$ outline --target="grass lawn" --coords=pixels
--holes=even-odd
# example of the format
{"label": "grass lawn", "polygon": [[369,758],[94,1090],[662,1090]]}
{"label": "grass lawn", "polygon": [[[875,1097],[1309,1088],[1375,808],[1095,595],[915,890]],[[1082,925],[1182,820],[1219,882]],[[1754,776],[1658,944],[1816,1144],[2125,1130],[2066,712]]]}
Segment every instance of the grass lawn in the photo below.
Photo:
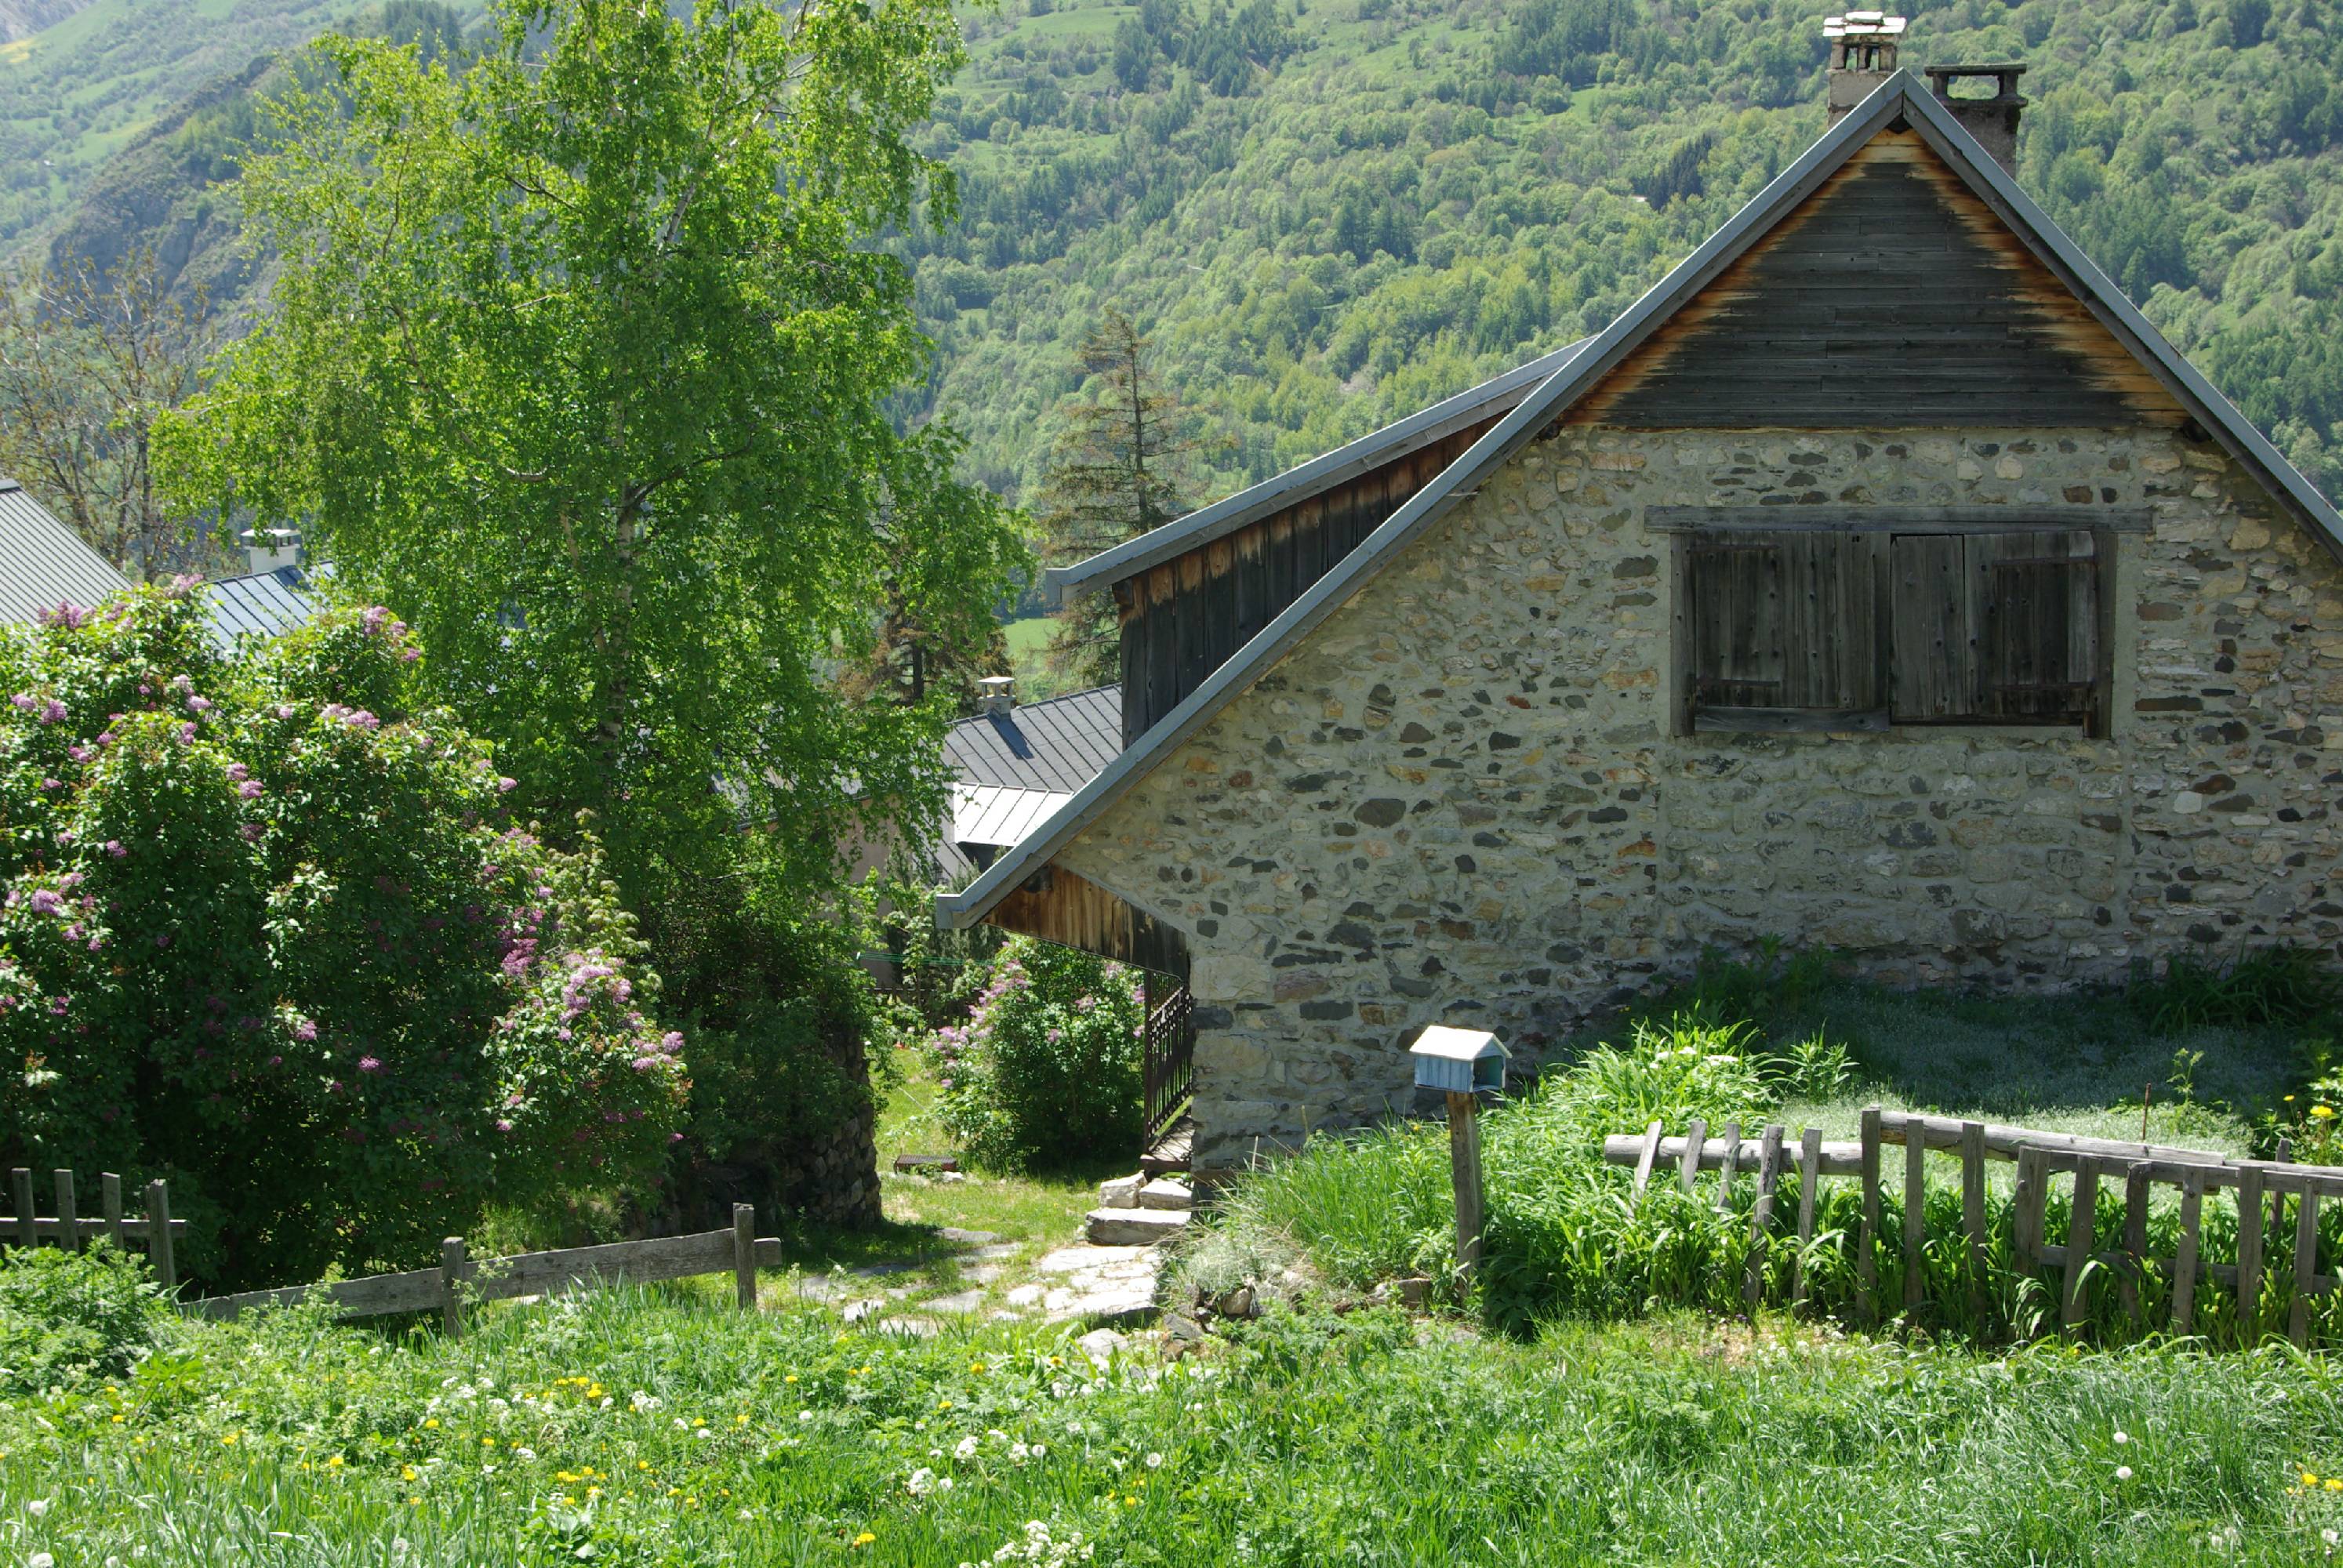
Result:
{"label": "grass lawn", "polygon": [[[2113,1000],[1978,1004],[1823,986],[1765,1018],[1774,1050],[1818,1020],[1855,1051],[1859,1081],[1796,1103],[1755,1057],[1654,1044],[1580,1062],[1491,1128],[1492,1267],[1556,1227],[1637,1295],[1548,1312],[1500,1335],[1463,1312],[1421,1317],[1365,1306],[1340,1278],[1342,1249],[1403,1246],[1444,1224],[1445,1141],[1434,1128],[1325,1144],[1242,1187],[1189,1267],[1236,1267],[1266,1224],[1334,1285],[1215,1333],[1181,1360],[1144,1334],[1098,1363],[1075,1342],[1086,1325],[954,1312],[926,1340],[850,1323],[774,1274],[753,1317],[729,1309],[721,1280],[483,1309],[461,1342],[424,1324],[339,1328],[298,1312],[231,1325],[184,1325],[133,1374],[0,1398],[0,1563],[472,1564],[639,1563],[1593,1564],[2298,1564],[2333,1556],[2343,1509],[2343,1381],[2330,1357],[2272,1344],[2236,1352],[2151,1339],[2119,1348],[1852,1334],[1831,1323],[1654,1305],[1715,1261],[1689,1202],[1623,1225],[1613,1196],[1624,1175],[1590,1161],[1584,1137],[1640,1097],[1840,1127],[1865,1098],[2136,1135],[2135,1080],[2157,1083],[2151,1131],[2243,1145],[2248,1110],[2298,1081],[2295,1030],[2160,1031]],[[1099,1171],[1039,1180],[885,1178],[888,1225],[872,1236],[799,1238],[800,1268],[899,1263],[907,1303],[965,1286],[939,1234],[951,1225],[1012,1237],[1022,1258],[1072,1238]],[[927,1078],[906,1070],[880,1123],[880,1156],[940,1151]],[[2192,1109],[2172,1081],[2173,1051],[2199,1050]],[[1623,1270],[1608,1250],[1623,1239],[1651,1244]]]}

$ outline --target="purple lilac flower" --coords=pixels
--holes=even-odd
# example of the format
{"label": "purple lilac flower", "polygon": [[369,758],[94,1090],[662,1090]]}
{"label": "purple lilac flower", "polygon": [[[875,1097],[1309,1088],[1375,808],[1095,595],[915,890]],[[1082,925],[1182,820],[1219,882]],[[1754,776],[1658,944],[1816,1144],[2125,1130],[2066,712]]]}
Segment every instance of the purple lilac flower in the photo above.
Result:
{"label": "purple lilac flower", "polygon": [[118,859],[126,857],[127,851],[119,840],[110,840],[106,841],[104,849],[110,857]]}
{"label": "purple lilac flower", "polygon": [[381,1070],[383,1065],[379,1059],[370,1055],[361,1058],[357,1065],[359,1070],[367,1073],[374,1073]]}
{"label": "purple lilac flower", "polygon": [[259,781],[247,779],[237,786],[237,792],[240,798],[246,799],[257,799],[263,792],[263,787]]}
{"label": "purple lilac flower", "polygon": [[40,714],[40,722],[45,726],[58,722],[67,717],[67,710],[61,701],[52,698],[44,702]]}

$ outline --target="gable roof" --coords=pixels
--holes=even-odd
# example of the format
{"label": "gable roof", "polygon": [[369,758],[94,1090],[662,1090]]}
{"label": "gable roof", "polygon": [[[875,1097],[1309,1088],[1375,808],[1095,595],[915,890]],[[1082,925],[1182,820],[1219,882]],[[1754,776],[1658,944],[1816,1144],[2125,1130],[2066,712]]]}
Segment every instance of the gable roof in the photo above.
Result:
{"label": "gable roof", "polygon": [[1122,749],[1121,686],[1110,685],[1017,706],[1001,714],[985,713],[953,722],[945,732],[944,758],[960,785],[1071,795],[1109,766]]}
{"label": "gable roof", "polygon": [[1899,70],[1845,116],[1723,226],[1549,377],[1440,476],[1419,492],[1063,807],[964,890],[937,896],[937,919],[953,929],[971,925],[1040,868],[1334,611],[1382,568],[1590,390],[1880,132],[1901,122],[1916,132],[2246,469],[2343,560],[2343,517],[2162,336],[1972,137],[1913,73]]}
{"label": "gable roof", "polygon": [[1047,568],[1043,586],[1049,603],[1061,603],[1065,593],[1103,588],[1245,528],[1259,519],[1512,408],[1594,339],[1588,338],[1565,346],[1228,498],[1070,566]]}
{"label": "gable roof", "polygon": [[27,624],[62,601],[86,608],[129,586],[127,578],[15,480],[0,477],[0,622]]}
{"label": "gable roof", "polygon": [[270,639],[306,623],[317,612],[307,580],[298,568],[287,566],[266,571],[213,579],[203,585],[208,626],[213,641],[222,653],[232,653],[238,639],[247,635]]}

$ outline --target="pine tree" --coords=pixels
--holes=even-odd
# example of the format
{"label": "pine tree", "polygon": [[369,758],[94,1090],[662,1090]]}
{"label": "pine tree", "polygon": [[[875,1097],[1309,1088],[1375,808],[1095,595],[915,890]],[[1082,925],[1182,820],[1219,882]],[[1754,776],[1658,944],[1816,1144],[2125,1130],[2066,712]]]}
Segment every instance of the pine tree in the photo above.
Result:
{"label": "pine tree", "polygon": [[[1077,364],[1087,378],[1088,395],[1071,400],[1060,412],[1064,425],[1037,497],[1036,514],[1049,558],[1054,565],[1081,560],[1173,520],[1188,510],[1184,498],[1190,461],[1198,445],[1185,434],[1186,417],[1174,397],[1161,388],[1147,362],[1148,341],[1127,317],[1112,310],[1077,349]],[[1111,683],[1121,678],[1119,618],[1111,595],[1091,592],[1064,606],[1047,653],[1051,670],[1082,687]]]}

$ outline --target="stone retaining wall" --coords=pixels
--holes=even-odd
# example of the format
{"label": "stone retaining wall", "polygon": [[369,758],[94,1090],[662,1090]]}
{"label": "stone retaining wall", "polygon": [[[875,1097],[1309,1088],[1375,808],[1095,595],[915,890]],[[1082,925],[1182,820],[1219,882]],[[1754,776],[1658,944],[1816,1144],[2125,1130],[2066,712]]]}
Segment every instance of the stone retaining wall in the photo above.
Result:
{"label": "stone retaining wall", "polygon": [[[2118,979],[2137,959],[2285,940],[2334,949],[2343,938],[2334,803],[2343,777],[2343,578],[2330,557],[2215,447],[2151,431],[1875,432],[1815,437],[1568,428],[1531,446],[1063,851],[1060,860],[1189,933],[1198,1007],[1199,1165],[1205,1170],[1408,1101],[1404,1039],[1430,1020],[1481,1024],[1527,1055],[1580,1021],[1690,968],[1704,946],[1743,949],[1764,938],[1841,950],[1884,980],[2053,988]],[[1643,525],[1646,507],[1765,502],[2152,508],[2152,533],[2117,536],[2115,721],[2108,738],[2016,728],[1767,737],[1668,734],[1670,540]]]}

